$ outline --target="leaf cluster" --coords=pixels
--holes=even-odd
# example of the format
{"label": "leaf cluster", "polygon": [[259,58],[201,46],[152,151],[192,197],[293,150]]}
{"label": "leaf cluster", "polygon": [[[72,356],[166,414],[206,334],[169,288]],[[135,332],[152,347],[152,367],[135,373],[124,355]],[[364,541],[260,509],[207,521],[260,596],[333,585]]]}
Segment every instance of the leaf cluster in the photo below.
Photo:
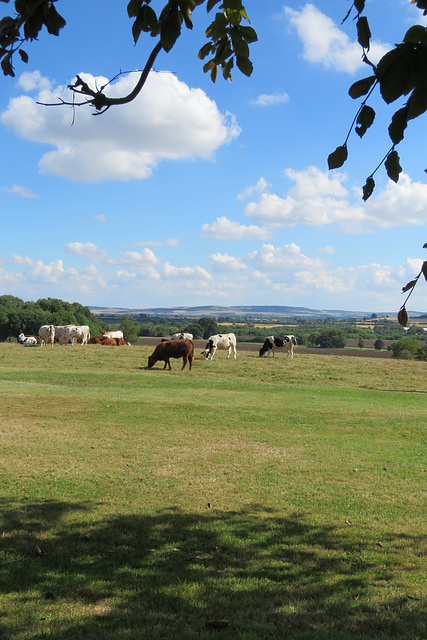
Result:
{"label": "leaf cluster", "polygon": [[[246,76],[250,76],[254,67],[250,59],[249,45],[257,40],[255,29],[241,22],[250,20],[241,0],[167,0],[163,7],[156,11],[151,0],[130,0],[127,5],[127,12],[132,21],[132,37],[136,45],[142,33],[146,34],[157,40],[141,71],[133,89],[128,95],[116,98],[110,98],[103,92],[111,81],[99,89],[93,89],[78,76],[69,87],[73,94],[85,97],[84,101],[67,103],[61,100],[57,104],[70,104],[74,106],[91,104],[99,114],[114,105],[125,104],[134,100],[143,87],[158,55],[162,51],[169,52],[181,35],[183,26],[189,29],[193,28],[192,16],[196,7],[205,4],[208,13],[216,6],[218,11],[206,31],[207,42],[200,50],[198,55],[201,60],[209,57],[203,68],[205,72],[210,72],[211,78],[215,83],[219,67],[225,79],[231,80],[231,71],[235,62],[238,69]],[[0,53],[1,65],[4,75],[15,76],[12,61],[14,54],[18,51],[23,62],[28,62],[28,54],[20,47],[24,42],[35,40],[44,25],[48,32],[56,36],[65,25],[65,21],[56,10],[54,4],[58,0],[15,0],[16,16],[5,16],[0,22]],[[10,0],[0,0],[6,4]]]}
{"label": "leaf cluster", "polygon": [[[342,166],[348,157],[347,141],[353,128],[359,137],[363,137],[374,122],[376,114],[374,109],[367,103],[374,90],[378,88],[385,103],[390,104],[401,98],[407,97],[405,104],[395,112],[388,127],[388,131],[392,146],[376,168],[367,179],[363,189],[363,200],[366,201],[372,194],[375,187],[374,174],[384,164],[387,174],[392,181],[398,182],[402,169],[398,153],[395,148],[404,138],[404,133],[409,121],[423,115],[427,110],[427,28],[421,25],[412,25],[404,36],[403,41],[383,56],[376,66],[368,58],[371,38],[371,34],[367,18],[362,14],[365,8],[365,0],[355,0],[344,20],[348,18],[352,10],[355,9],[358,40],[363,52],[362,59],[373,70],[370,75],[354,83],[349,90],[350,98],[357,99],[365,96],[357,112],[344,143],[328,156],[328,169],[334,169]],[[427,0],[417,0],[416,5],[427,14]]]}
{"label": "leaf cluster", "polygon": [[[27,63],[29,58],[27,52],[20,46],[26,41],[32,41],[36,39],[44,26],[51,35],[57,36],[66,23],[64,19],[57,11],[54,4],[55,0],[15,0],[14,4],[16,15],[12,16],[5,16],[0,21],[0,52],[1,68],[4,75],[14,77],[15,73],[12,62],[14,55],[18,52],[22,62]],[[0,0],[4,3],[9,3],[9,0]]]}
{"label": "leaf cluster", "polygon": [[[402,289],[402,293],[409,292],[405,300],[398,313],[398,322],[404,327],[406,327],[408,323],[408,317],[406,309],[406,305],[409,298],[413,292],[415,287],[416,286],[421,275],[423,275],[427,282],[427,261],[424,261],[418,274],[415,278],[407,283]],[[427,242],[422,246],[425,250],[427,247]]]}
{"label": "leaf cluster", "polygon": [[[243,74],[249,77],[254,69],[249,57],[249,45],[257,40],[257,34],[252,27],[242,24],[242,20],[250,21],[241,0],[224,0],[220,5],[221,12],[216,13],[215,18],[206,31],[206,35],[209,40],[200,50],[198,56],[202,60],[209,56],[213,56],[204,64],[203,70],[210,73],[212,81],[216,81],[219,67],[225,80],[231,80],[231,71],[235,60],[238,68]],[[207,9],[209,11],[221,0],[208,0]]]}

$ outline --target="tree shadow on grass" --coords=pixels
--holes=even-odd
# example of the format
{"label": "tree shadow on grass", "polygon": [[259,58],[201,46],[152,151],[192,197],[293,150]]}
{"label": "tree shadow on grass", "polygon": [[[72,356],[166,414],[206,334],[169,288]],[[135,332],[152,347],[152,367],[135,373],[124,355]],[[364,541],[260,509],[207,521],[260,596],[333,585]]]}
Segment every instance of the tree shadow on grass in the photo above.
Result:
{"label": "tree shadow on grass", "polygon": [[[388,577],[372,555],[368,561],[357,541],[336,528],[310,524],[302,513],[285,517],[258,506],[236,512],[209,511],[205,514],[190,514],[171,508],[156,514],[114,517],[104,521],[93,520],[93,505],[48,501],[43,503],[1,504],[2,549],[1,556],[1,596],[14,613],[0,612],[0,638],[112,640],[145,639],[202,639],[216,637],[255,640],[286,638],[294,639],[423,638],[426,633],[422,602],[411,594],[378,598],[374,592],[382,582],[395,579],[392,566]],[[421,551],[422,539],[416,536],[398,541]],[[226,619],[229,625],[219,631],[206,626],[207,622]]]}

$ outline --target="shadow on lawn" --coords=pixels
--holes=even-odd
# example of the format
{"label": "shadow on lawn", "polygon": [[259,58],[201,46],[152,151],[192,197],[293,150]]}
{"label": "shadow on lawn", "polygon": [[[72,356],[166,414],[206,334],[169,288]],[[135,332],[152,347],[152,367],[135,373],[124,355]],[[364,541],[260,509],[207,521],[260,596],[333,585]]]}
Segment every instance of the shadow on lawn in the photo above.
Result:
{"label": "shadow on lawn", "polygon": [[[1,591],[13,608],[27,611],[12,620],[4,610],[0,615],[0,638],[112,640],[201,639],[215,637],[251,640],[293,638],[324,640],[366,638],[423,638],[426,631],[421,602],[412,594],[380,600],[375,593],[376,585],[395,579],[393,565],[386,576],[375,560],[367,561],[357,541],[334,528],[309,524],[301,514],[284,517],[256,506],[237,512],[210,512],[202,515],[187,514],[172,508],[156,515],[118,516],[108,521],[93,521],[91,506],[52,502],[14,505],[0,501],[2,536]],[[206,626],[206,621],[229,620],[229,626],[219,632]],[[415,548],[423,543],[416,536],[401,543]]]}

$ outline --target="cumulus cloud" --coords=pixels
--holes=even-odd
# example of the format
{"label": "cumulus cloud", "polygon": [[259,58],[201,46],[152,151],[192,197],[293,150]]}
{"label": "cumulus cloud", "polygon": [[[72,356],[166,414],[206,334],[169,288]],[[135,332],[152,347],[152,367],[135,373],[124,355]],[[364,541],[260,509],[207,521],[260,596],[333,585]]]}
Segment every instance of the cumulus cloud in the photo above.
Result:
{"label": "cumulus cloud", "polygon": [[[307,3],[302,9],[296,10],[290,7],[284,7],[284,14],[288,21],[291,28],[295,29],[303,45],[303,58],[309,62],[319,64],[326,68],[352,73],[363,67],[361,46],[355,40],[351,41],[345,32],[338,28],[332,20],[318,9],[312,3]],[[372,62],[376,63],[391,47],[372,40],[369,55]]]}
{"label": "cumulus cloud", "polygon": [[202,225],[201,230],[202,235],[225,240],[265,240],[269,238],[270,234],[266,229],[253,225],[246,226],[230,220],[225,215],[217,218],[216,222],[210,224],[206,223]]}
{"label": "cumulus cloud", "polygon": [[[71,112],[67,107],[48,108],[35,103],[57,103],[59,99],[71,101],[71,95],[68,89],[60,86],[43,88],[40,80],[38,86],[33,77],[33,88],[40,88],[37,98],[24,95],[11,99],[7,109],[1,115],[2,123],[22,137],[39,143],[51,145],[55,149],[44,154],[40,159],[39,168],[42,173],[66,177],[76,181],[97,182],[109,179],[114,180],[144,179],[150,176],[154,168],[164,159],[175,160],[202,158],[211,159],[218,148],[239,136],[240,130],[232,114],[221,114],[215,103],[200,89],[188,87],[171,73],[165,72],[159,73],[151,72],[143,91],[134,101],[117,109],[112,108],[100,117],[94,118],[90,110],[85,108],[78,110],[75,122],[71,128]],[[107,86],[109,95],[115,97],[128,94],[135,83],[135,74],[130,74]],[[81,78],[93,87],[107,84],[107,79],[82,73]],[[27,88],[31,87],[30,78],[23,81]]]}
{"label": "cumulus cloud", "polygon": [[166,262],[163,266],[163,273],[166,278],[176,278],[211,280],[212,276],[208,271],[203,268],[199,266],[189,267],[190,266],[182,267],[177,267],[170,264],[170,262]]}
{"label": "cumulus cloud", "polygon": [[32,199],[33,198],[38,198],[38,196],[31,190],[21,185],[14,184],[10,187],[2,187],[2,190],[10,194],[11,195],[15,195],[24,198]]}
{"label": "cumulus cloud", "polygon": [[82,256],[88,260],[96,263],[111,262],[111,260],[107,252],[107,251],[99,249],[96,245],[90,242],[80,243],[82,242],[74,242],[66,244],[65,248],[66,252],[72,254]]}
{"label": "cumulus cloud", "polygon": [[218,272],[231,273],[239,272],[246,270],[246,265],[238,258],[229,255],[228,253],[223,254],[219,253],[209,255],[209,261],[214,270]]}
{"label": "cumulus cloud", "polygon": [[268,190],[271,185],[264,179],[266,178],[261,177],[255,186],[249,186],[242,192],[237,195],[237,200],[244,200],[253,196],[256,194],[262,193]]}
{"label": "cumulus cloud", "polygon": [[[285,175],[295,183],[284,196],[266,192],[260,194],[258,200],[248,203],[244,211],[247,216],[255,219],[265,225],[276,227],[291,227],[299,224],[313,226],[338,224],[343,233],[362,233],[371,232],[376,228],[387,228],[405,225],[424,225],[426,221],[427,195],[427,185],[419,182],[414,182],[406,175],[402,173],[398,183],[389,180],[385,189],[376,193],[363,205],[353,203],[354,195],[346,188],[347,174],[336,172],[323,172],[315,167],[310,167],[303,171],[286,170]],[[357,200],[361,203],[361,191],[357,190]]]}
{"label": "cumulus cloud", "polygon": [[267,94],[261,94],[254,100],[250,103],[259,106],[274,106],[278,104],[282,104],[286,103],[290,100],[289,95],[285,92],[281,93]]}

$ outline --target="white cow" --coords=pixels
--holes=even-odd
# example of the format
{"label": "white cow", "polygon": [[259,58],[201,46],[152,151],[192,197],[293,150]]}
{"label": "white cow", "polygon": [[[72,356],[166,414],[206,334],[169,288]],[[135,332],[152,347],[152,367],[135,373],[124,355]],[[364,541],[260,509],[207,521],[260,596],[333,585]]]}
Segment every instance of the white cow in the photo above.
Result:
{"label": "white cow", "polygon": [[234,355],[234,359],[236,359],[236,337],[234,333],[230,333],[226,334],[217,334],[210,337],[202,354],[207,359],[213,360],[215,353],[217,349],[222,350],[228,350],[227,359],[229,358],[232,350]]}
{"label": "white cow", "polygon": [[184,339],[193,340],[193,335],[194,334],[181,332],[182,333],[177,333],[172,335],[171,338],[171,340],[182,340]]}
{"label": "white cow", "polygon": [[278,351],[283,350],[287,352],[287,356],[293,360],[294,346],[297,346],[297,341],[295,335],[277,336],[272,335],[266,338],[264,343],[258,352],[261,358],[266,352],[269,357],[272,352],[274,358],[275,356],[275,351],[278,350]]}
{"label": "white cow", "polygon": [[25,336],[22,332],[18,337],[18,341],[19,343],[24,345],[25,346],[35,346],[39,343],[38,342],[37,338],[33,336]]}
{"label": "white cow", "polygon": [[81,345],[87,345],[87,342],[90,337],[90,331],[88,325],[84,325],[78,326],[73,325],[64,327],[62,338],[62,344],[68,344],[70,341],[73,347],[76,342],[81,342]]}
{"label": "white cow", "polygon": [[116,330],[118,331],[105,331],[101,332],[101,336],[105,338],[109,338],[113,339],[117,338],[120,339],[124,339],[124,335],[122,331],[120,330]]}
{"label": "white cow", "polygon": [[73,326],[75,325],[57,325],[59,326],[55,326],[55,340],[61,343],[63,342],[63,338],[64,330],[69,327]]}
{"label": "white cow", "polygon": [[42,325],[39,329],[38,334],[40,338],[40,342],[41,346],[46,346],[49,342],[53,346],[55,338],[55,329],[54,325]]}

